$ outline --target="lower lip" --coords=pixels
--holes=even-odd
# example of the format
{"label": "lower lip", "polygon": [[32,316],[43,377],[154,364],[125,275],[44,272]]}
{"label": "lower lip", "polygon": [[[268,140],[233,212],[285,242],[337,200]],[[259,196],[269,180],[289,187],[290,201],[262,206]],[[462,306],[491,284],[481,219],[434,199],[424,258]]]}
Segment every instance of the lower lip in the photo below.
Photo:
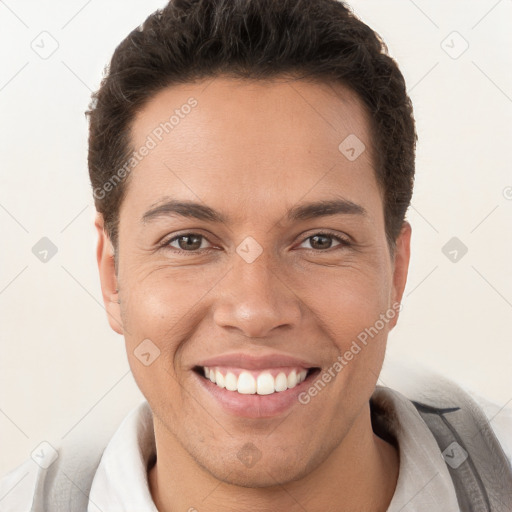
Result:
{"label": "lower lip", "polygon": [[270,418],[281,414],[291,408],[294,404],[299,405],[298,395],[310,386],[310,382],[317,372],[316,371],[309,374],[305,380],[293,388],[280,392],[276,392],[268,395],[248,394],[241,394],[235,391],[231,391],[221,388],[207,379],[194,372],[195,377],[199,380],[200,385],[212,396],[216,399],[223,409],[230,413],[241,417],[250,418]]}

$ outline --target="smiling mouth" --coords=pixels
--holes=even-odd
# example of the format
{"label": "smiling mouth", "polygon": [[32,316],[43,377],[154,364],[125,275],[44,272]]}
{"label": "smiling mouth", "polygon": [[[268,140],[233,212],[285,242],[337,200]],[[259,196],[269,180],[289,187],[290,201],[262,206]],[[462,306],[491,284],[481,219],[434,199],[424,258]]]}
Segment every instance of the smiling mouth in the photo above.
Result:
{"label": "smiling mouth", "polygon": [[220,388],[237,394],[246,395],[270,395],[283,392],[294,388],[304,381],[321,370],[317,367],[308,368],[296,367],[274,368],[257,371],[236,368],[196,366],[193,370],[202,378],[211,382]]}

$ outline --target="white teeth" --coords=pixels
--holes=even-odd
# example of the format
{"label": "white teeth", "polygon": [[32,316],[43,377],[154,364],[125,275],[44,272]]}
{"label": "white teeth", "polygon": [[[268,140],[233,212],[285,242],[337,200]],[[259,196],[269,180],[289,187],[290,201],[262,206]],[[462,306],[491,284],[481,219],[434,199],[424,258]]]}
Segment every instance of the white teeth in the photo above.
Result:
{"label": "white teeth", "polygon": [[248,372],[244,371],[239,375],[238,382],[238,393],[245,394],[252,394],[256,393],[256,383],[254,377]]}
{"label": "white teeth", "polygon": [[287,378],[285,374],[286,373],[280,372],[277,376],[275,380],[275,390],[278,392],[284,391],[288,388],[287,385]]}
{"label": "white teeth", "polygon": [[220,371],[216,370],[215,375],[215,381],[216,383],[219,387],[224,388],[225,386],[225,381],[224,377]]}
{"label": "white teeth", "polygon": [[232,391],[237,391],[237,387],[238,383],[237,382],[237,378],[233,373],[229,372],[226,375],[225,382],[225,386],[227,390]]}
{"label": "white teeth", "polygon": [[302,370],[298,373],[295,369],[290,372],[288,376],[282,371],[274,378],[270,371],[264,371],[258,374],[256,379],[250,371],[241,371],[238,377],[232,372],[228,372],[224,375],[218,368],[214,368],[204,367],[204,374],[207,379],[221,388],[224,388],[230,391],[236,391],[241,394],[250,394],[267,395],[293,388],[305,380],[307,374],[307,370]]}
{"label": "white teeth", "polygon": [[293,371],[288,375],[287,380],[287,386],[288,388],[292,388],[296,386],[298,382],[297,379],[297,375],[295,370],[291,370]]}
{"label": "white teeth", "polygon": [[275,392],[275,384],[273,376],[269,373],[262,373],[258,375],[257,382],[257,394],[262,395],[267,395],[271,394]]}

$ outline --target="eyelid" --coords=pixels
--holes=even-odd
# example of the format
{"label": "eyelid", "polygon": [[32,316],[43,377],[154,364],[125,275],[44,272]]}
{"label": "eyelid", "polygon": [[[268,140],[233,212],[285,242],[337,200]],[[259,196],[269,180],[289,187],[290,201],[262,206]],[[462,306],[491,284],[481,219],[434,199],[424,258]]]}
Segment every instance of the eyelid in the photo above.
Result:
{"label": "eyelid", "polygon": [[197,231],[186,230],[178,233],[170,237],[166,236],[160,239],[157,243],[157,249],[169,249],[174,252],[178,253],[197,254],[203,251],[214,248],[212,247],[208,247],[196,250],[190,251],[180,249],[170,245],[170,244],[178,239],[183,236],[190,236],[195,235],[200,237],[207,242],[213,246],[216,245],[205,235]]}
{"label": "eyelid", "polygon": [[348,236],[345,236],[326,230],[319,229],[304,237],[302,239],[299,245],[303,243],[314,236],[319,235],[327,236],[332,238],[341,243],[333,247],[329,247],[328,249],[320,250],[310,249],[306,248],[307,250],[311,250],[317,253],[326,252],[337,247],[348,247],[352,245],[352,243]]}

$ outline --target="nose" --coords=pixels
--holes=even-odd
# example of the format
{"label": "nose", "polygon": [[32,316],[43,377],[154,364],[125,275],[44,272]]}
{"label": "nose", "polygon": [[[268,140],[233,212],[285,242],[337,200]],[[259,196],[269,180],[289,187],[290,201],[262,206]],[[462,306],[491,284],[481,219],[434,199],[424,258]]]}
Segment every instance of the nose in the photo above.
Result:
{"label": "nose", "polygon": [[239,330],[245,336],[251,338],[263,338],[271,336],[278,329],[290,329],[297,326],[300,321],[302,313],[301,302],[288,283],[286,277],[275,264],[271,264],[270,258],[263,254],[250,264],[236,254],[234,258],[233,267],[216,289],[217,294],[215,302],[213,318],[217,325],[223,328]]}

